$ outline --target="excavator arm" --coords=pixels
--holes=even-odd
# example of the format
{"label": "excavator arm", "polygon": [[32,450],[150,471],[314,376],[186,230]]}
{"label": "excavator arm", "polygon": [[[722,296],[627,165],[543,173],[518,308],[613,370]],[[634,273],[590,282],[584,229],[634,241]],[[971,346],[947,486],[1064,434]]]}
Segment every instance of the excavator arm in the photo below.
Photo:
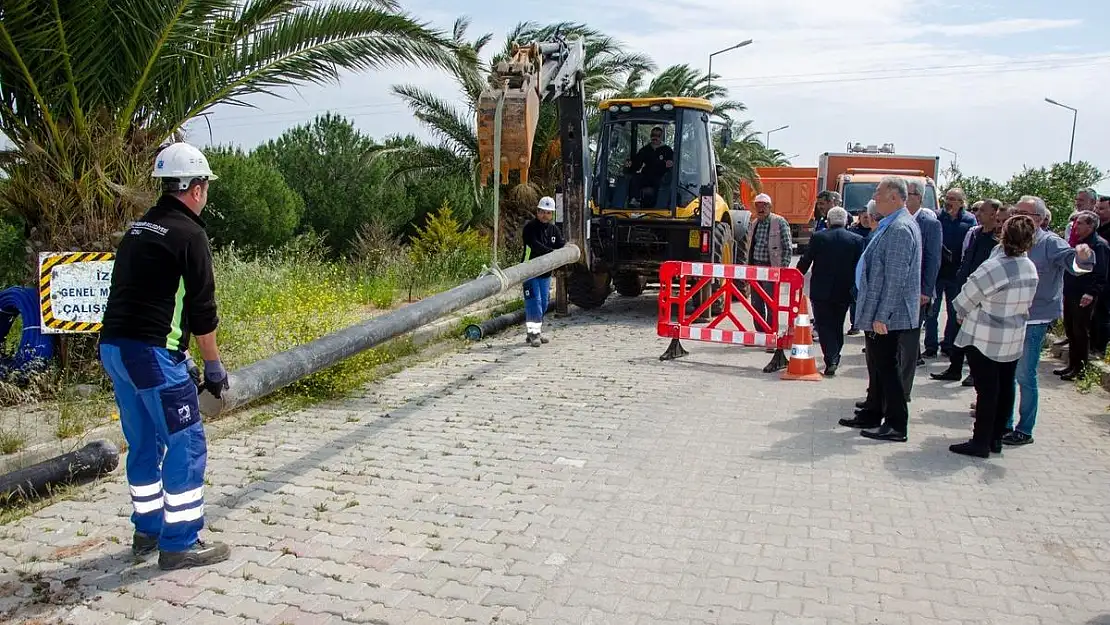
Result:
{"label": "excavator arm", "polygon": [[588,239],[590,214],[586,202],[590,170],[585,109],[584,78],[585,53],[583,40],[579,38],[568,40],[557,33],[552,41],[513,45],[511,59],[497,63],[490,75],[488,88],[481,94],[478,105],[478,132],[481,182],[484,187],[492,176],[499,184],[509,184],[509,171],[518,170],[521,184],[527,183],[541,103],[553,101],[557,104],[562,175],[555,196],[558,208],[555,218],[568,243],[576,244],[582,252],[581,266],[587,269],[591,266]]}

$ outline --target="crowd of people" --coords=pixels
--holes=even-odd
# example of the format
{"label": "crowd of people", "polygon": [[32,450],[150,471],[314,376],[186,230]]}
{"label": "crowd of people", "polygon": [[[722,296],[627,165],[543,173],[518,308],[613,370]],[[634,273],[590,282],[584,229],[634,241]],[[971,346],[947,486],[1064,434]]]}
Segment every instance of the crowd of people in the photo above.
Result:
{"label": "crowd of people", "polygon": [[[846,335],[864,334],[868,379],[866,398],[856,404],[855,416],[839,420],[841,425],[860,429],[863,436],[881,441],[908,441],[908,409],[917,368],[929,359],[946,358],[949,366],[930,378],[976,388],[976,400],[971,406],[975,420],[971,441],[950,446],[953,453],[982,457],[1001,452],[1002,447],[1032,444],[1038,405],[1038,365],[1050,324],[1062,318],[1069,350],[1068,364],[1052,372],[1065,381],[1081,376],[1091,358],[1103,358],[1110,338],[1110,296],[1104,296],[1110,264],[1110,198],[1087,188],[1076,193],[1075,209],[1062,236],[1051,231],[1051,214],[1042,197],[1024,196],[1012,205],[989,197],[969,205],[962,189],[949,188],[939,211],[921,207],[925,191],[922,181],[893,176],[882,179],[866,209],[853,218],[841,205],[838,193],[826,191],[819,196],[817,206],[824,227],[814,234],[796,266],[804,273],[812,271],[809,296],[813,304],[813,324],[824,359],[826,377],[837,374]],[[752,228],[756,235],[773,232],[756,221]]]}

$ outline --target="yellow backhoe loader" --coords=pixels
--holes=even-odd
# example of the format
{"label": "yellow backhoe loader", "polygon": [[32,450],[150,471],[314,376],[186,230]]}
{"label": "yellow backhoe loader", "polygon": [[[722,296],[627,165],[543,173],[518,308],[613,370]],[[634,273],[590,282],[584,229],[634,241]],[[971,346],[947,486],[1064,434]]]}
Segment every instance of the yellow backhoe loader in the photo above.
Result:
{"label": "yellow backhoe loader", "polygon": [[487,89],[480,96],[478,118],[480,165],[483,184],[496,175],[499,184],[507,184],[514,170],[523,184],[527,179],[541,103],[554,100],[558,108],[562,177],[556,192],[556,221],[568,242],[579,245],[584,257],[557,281],[557,309],[560,291],[575,305],[588,310],[602,305],[613,287],[624,296],[638,296],[649,282],[657,282],[660,264],[669,260],[727,263],[743,262],[742,246],[750,213],[731,210],[718,192],[718,171],[710,130],[711,102],[700,98],[665,97],[612,99],[600,102],[601,121],[599,134],[589,142],[583,85],[585,56],[583,41],[556,36],[553,41],[513,46],[511,58],[494,66]]}

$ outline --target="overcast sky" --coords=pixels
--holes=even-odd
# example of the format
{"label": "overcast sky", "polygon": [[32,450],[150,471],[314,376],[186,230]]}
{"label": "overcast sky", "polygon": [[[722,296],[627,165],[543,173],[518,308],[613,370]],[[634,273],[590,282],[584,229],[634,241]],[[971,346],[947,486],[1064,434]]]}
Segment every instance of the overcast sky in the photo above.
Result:
{"label": "overcast sky", "polygon": [[[940,155],[945,166],[953,156],[939,147],[955,151],[962,171],[1004,180],[1024,165],[1039,166],[1068,159],[1072,112],[1045,102],[1046,96],[1079,109],[1074,157],[1110,169],[1110,107],[1105,78],[1110,67],[1110,3],[1087,0],[604,0],[415,0],[404,2],[405,9],[445,31],[459,14],[471,17],[470,36],[491,32],[499,49],[505,32],[519,21],[583,21],[652,56],[660,67],[684,62],[706,70],[708,53],[750,38],[753,45],[714,57],[714,69],[733,97],[745,103],[757,129],[790,128],[771,134],[771,145],[792,156],[794,165],[813,166],[822,151],[843,151],[847,142],[870,144],[894,143],[899,153]],[[211,119],[214,142],[252,147],[329,109],[347,116],[375,139],[398,132],[428,136],[388,88],[395,83],[417,84],[448,97],[458,97],[453,83],[440,72],[410,67],[376,73],[345,76],[339,85],[306,87],[285,93],[288,99],[257,99],[260,109],[217,109]],[[192,141],[208,143],[209,127],[202,122],[189,124]],[[1102,182],[1099,189],[1110,194],[1110,181]]]}

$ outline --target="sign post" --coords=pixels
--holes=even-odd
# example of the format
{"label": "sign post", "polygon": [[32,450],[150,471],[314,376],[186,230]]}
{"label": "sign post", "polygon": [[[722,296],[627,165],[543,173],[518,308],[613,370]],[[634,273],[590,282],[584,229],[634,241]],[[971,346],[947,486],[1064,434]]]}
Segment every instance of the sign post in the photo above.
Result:
{"label": "sign post", "polygon": [[115,254],[108,252],[83,252],[57,253],[43,252],[39,258],[39,286],[41,317],[41,332],[50,334],[99,332],[109,293]]}

